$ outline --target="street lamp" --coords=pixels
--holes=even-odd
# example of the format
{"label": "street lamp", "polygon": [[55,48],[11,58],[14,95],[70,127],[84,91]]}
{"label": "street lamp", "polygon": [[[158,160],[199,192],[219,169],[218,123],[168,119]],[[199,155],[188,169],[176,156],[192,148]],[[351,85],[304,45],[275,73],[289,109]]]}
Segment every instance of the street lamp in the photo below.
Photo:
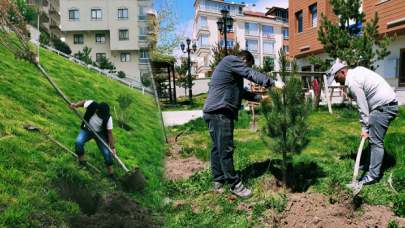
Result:
{"label": "street lamp", "polygon": [[193,42],[192,49],[190,49],[191,40],[188,37],[186,40],[187,45],[187,49],[185,51],[185,45],[183,42],[180,46],[183,53],[188,53],[188,68],[189,86],[189,98],[191,107],[191,109],[193,105],[192,98],[192,87],[191,72],[191,68],[190,64],[191,64],[190,56],[191,50],[193,50],[195,54],[197,47],[194,41],[194,44]]}
{"label": "street lamp", "polygon": [[221,15],[222,17],[216,22],[217,24],[218,29],[221,35],[224,35],[225,54],[226,57],[227,55],[227,36],[226,38],[227,33],[229,33],[232,26],[233,22],[234,19],[229,15],[229,11],[224,7],[221,11]]}

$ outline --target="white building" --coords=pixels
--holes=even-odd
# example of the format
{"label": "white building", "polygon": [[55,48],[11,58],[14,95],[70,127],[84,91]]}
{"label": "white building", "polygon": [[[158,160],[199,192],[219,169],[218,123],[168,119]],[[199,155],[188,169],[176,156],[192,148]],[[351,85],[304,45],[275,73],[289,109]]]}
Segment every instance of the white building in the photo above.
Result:
{"label": "white building", "polygon": [[193,40],[197,40],[197,48],[198,64],[197,69],[199,78],[204,78],[206,73],[212,74],[209,64],[214,58],[210,46],[214,46],[218,43],[224,44],[224,36],[219,33],[216,23],[221,16],[221,11],[224,7],[230,11],[230,14],[234,21],[231,31],[227,36],[228,47],[232,47],[238,42],[241,49],[245,49],[251,52],[254,56],[256,65],[262,65],[264,59],[267,58],[274,62],[276,70],[278,67],[278,50],[284,47],[287,53],[289,49],[288,44],[288,10],[274,7],[270,9],[265,13],[256,12],[254,3],[251,10],[243,2],[240,4],[223,2],[223,0],[196,0],[194,5],[195,9],[193,32]]}
{"label": "white building", "polygon": [[124,71],[127,78],[131,78],[139,81],[142,75],[149,73],[149,60],[147,50],[147,24],[148,12],[156,14],[147,8],[148,0],[99,0],[87,1],[61,0],[60,10],[61,20],[61,28],[65,35],[65,41],[70,47],[72,51],[72,55],[76,54],[86,46],[92,48],[91,55],[93,61],[98,61],[102,58],[106,58],[115,64],[117,71]]}

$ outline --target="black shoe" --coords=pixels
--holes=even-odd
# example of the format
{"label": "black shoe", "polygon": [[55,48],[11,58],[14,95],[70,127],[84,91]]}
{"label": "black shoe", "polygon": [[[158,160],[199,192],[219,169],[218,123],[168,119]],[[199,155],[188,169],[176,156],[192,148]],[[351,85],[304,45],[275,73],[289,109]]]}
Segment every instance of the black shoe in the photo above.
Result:
{"label": "black shoe", "polygon": [[109,180],[112,185],[115,185],[115,175],[114,174],[110,174]]}
{"label": "black shoe", "polygon": [[79,167],[83,169],[86,169],[86,161],[79,161]]}

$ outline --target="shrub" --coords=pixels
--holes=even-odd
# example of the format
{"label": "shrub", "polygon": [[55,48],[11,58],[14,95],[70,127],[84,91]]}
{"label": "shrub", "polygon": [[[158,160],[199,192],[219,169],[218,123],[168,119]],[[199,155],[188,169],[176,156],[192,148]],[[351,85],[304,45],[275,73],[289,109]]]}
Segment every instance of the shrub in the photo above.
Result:
{"label": "shrub", "polygon": [[121,71],[118,72],[118,77],[121,78],[125,78],[126,76],[125,72]]}
{"label": "shrub", "polygon": [[52,40],[55,50],[56,49],[66,54],[70,55],[72,52],[68,44],[64,42],[59,39],[56,39]]}

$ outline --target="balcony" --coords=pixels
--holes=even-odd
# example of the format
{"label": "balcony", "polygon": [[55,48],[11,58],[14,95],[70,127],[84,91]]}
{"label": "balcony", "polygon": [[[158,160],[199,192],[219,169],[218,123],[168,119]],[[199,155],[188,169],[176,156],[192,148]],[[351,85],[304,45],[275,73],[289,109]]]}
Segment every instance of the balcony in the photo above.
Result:
{"label": "balcony", "polygon": [[60,10],[60,1],[58,0],[50,0],[51,5],[58,11]]}
{"label": "balcony", "polygon": [[273,39],[275,38],[275,34],[273,33],[263,32],[262,36],[265,37]]}
{"label": "balcony", "polygon": [[144,64],[148,64],[149,62],[149,58],[140,58],[139,63]]}
{"label": "balcony", "polygon": [[43,23],[49,23],[49,16],[45,13],[47,12],[43,11],[40,17],[40,22]]}
{"label": "balcony", "polygon": [[147,48],[148,46],[148,36],[144,35],[140,35],[142,36],[139,36],[139,40],[138,43],[140,48]]}
{"label": "balcony", "polygon": [[200,44],[199,42],[197,49],[197,56],[200,57],[205,57],[205,56],[210,54],[211,52],[210,48],[208,44]]}
{"label": "balcony", "polygon": [[61,30],[59,26],[55,24],[51,24],[50,27],[51,32],[52,32],[57,35],[59,36],[63,35]]}
{"label": "balcony", "polygon": [[263,52],[263,54],[275,54],[275,50],[274,49],[270,49],[268,50],[264,49]]}
{"label": "balcony", "polygon": [[[220,12],[224,7],[224,5],[219,3],[209,2],[201,2],[196,8],[197,11],[203,11],[220,14],[222,13]],[[243,9],[240,7],[231,6],[229,12],[230,10],[229,14],[232,16],[237,15],[243,15]],[[210,5],[204,5],[207,4],[207,3]],[[201,4],[201,3],[205,3],[205,4]],[[228,6],[227,4],[226,6]]]}
{"label": "balcony", "polygon": [[287,23],[288,24],[289,23],[289,19],[288,18],[278,17],[277,15],[276,20],[277,21],[282,21],[283,23]]}
{"label": "balcony", "polygon": [[146,15],[141,15],[143,16],[138,16],[138,20],[141,21],[146,21],[148,19]]}
{"label": "balcony", "polygon": [[245,35],[249,35],[258,36],[259,34],[258,30],[245,30]]}
{"label": "balcony", "polygon": [[200,61],[198,64],[198,73],[206,73],[210,71],[211,71],[211,69],[209,65],[209,62],[207,61]]}
{"label": "balcony", "polygon": [[59,12],[58,12],[53,8],[52,7],[49,11],[49,15],[52,19],[53,20],[58,23],[60,23],[60,16]]}

